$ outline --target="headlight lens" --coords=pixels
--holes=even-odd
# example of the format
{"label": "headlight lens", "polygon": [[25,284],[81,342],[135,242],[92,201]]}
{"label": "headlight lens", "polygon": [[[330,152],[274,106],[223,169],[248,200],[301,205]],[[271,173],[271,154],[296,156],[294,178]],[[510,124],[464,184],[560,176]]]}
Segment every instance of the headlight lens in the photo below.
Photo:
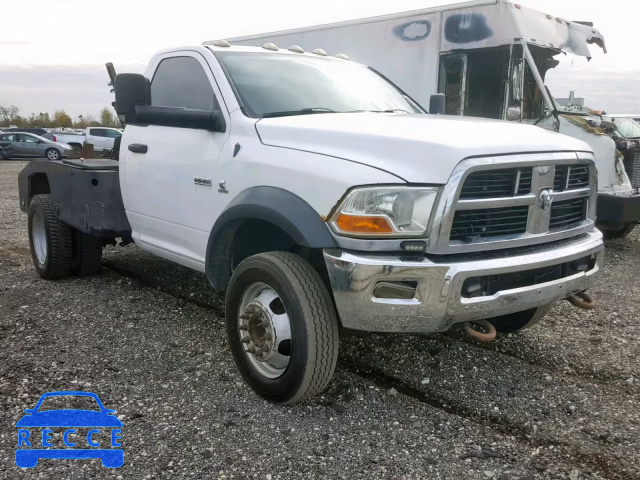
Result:
{"label": "headlight lens", "polygon": [[432,187],[374,187],[370,188],[359,188],[350,192],[330,219],[331,225],[339,234],[352,236],[411,237],[423,236],[426,231],[431,214],[438,192],[438,188]]}

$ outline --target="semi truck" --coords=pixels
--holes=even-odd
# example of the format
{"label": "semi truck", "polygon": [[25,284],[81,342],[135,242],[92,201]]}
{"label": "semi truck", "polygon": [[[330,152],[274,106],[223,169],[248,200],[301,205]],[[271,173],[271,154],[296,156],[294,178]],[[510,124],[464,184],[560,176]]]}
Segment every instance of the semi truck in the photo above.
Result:
{"label": "semi truck", "polygon": [[[232,45],[258,46],[268,42],[283,48],[295,46],[306,51],[320,49],[333,55],[342,54],[354,60],[368,65],[387,77],[422,105],[427,106],[431,95],[438,93],[446,95],[446,114],[492,118],[530,124],[572,136],[587,142],[595,152],[599,176],[598,226],[609,237],[625,236],[640,219],[640,195],[633,168],[628,169],[608,130],[592,127],[589,115],[565,110],[553,98],[545,83],[546,73],[560,63],[555,58],[564,53],[591,59],[590,44],[606,50],[604,36],[589,22],[577,22],[529,9],[510,0],[478,0],[383,16],[228,39]],[[640,164],[640,145],[637,159]]]}
{"label": "semi truck", "polygon": [[162,51],[153,57],[144,75],[122,73],[115,76],[115,108],[125,126],[118,159],[31,161],[19,175],[19,207],[27,213],[30,248],[35,269],[42,278],[51,280],[99,272],[103,245],[135,243],[142,250],[205,274],[214,289],[226,292],[226,320],[229,348],[244,379],[260,396],[278,404],[299,402],[324,390],[330,382],[338,357],[339,335],[342,329],[382,332],[443,332],[458,324],[485,336],[525,329],[540,321],[554,302],[578,296],[589,303],[586,292],[601,273],[604,246],[601,232],[596,227],[597,172],[593,152],[587,143],[532,126],[490,120],[428,114],[400,88],[366,66],[345,59],[274,47],[234,47],[223,41]]}

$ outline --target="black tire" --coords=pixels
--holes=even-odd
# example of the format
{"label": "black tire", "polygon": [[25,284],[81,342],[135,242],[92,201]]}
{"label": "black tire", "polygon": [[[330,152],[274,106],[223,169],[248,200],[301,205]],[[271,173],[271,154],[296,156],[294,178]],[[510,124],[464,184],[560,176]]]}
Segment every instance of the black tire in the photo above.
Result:
{"label": "black tire", "polygon": [[624,226],[623,228],[616,230],[604,230],[603,233],[605,240],[609,240],[626,238],[632,233],[637,224],[633,223]]}
{"label": "black tire", "polygon": [[[247,384],[263,398],[278,404],[290,404],[300,402],[323,391],[329,384],[337,363],[339,340],[337,315],[329,292],[318,274],[309,263],[293,253],[274,252],[255,255],[242,262],[233,273],[227,292],[226,308],[227,330],[230,348],[236,364]],[[252,364],[241,340],[238,324],[240,304],[245,293],[255,283],[264,283],[277,293],[289,318],[291,330],[291,342],[290,359],[285,371],[278,378],[270,379],[263,375]]]}
{"label": "black tire", "polygon": [[55,148],[50,148],[45,151],[45,156],[48,160],[55,161],[60,159],[61,155],[59,151]]}
{"label": "black tire", "polygon": [[102,259],[103,243],[101,238],[93,237],[77,230],[73,230],[73,254],[71,266],[71,273],[80,276],[88,276],[97,274],[100,270],[102,266]]}
{"label": "black tire", "polygon": [[[40,277],[49,280],[63,279],[69,277],[72,255],[72,235],[71,228],[60,221],[50,195],[35,195],[29,204],[28,219],[28,227],[30,247],[33,263]],[[37,239],[44,237],[46,244],[41,250],[44,255],[41,262],[38,256],[34,242],[34,233]],[[39,226],[40,221],[44,222],[43,226]],[[36,222],[34,231],[34,218]]]}
{"label": "black tire", "polygon": [[516,333],[531,328],[541,321],[543,317],[547,314],[551,307],[551,305],[547,305],[541,307],[511,314],[487,319],[496,329],[500,333]]}
{"label": "black tire", "polygon": [[0,149],[0,160],[9,160],[9,159],[3,151],[3,150]]}

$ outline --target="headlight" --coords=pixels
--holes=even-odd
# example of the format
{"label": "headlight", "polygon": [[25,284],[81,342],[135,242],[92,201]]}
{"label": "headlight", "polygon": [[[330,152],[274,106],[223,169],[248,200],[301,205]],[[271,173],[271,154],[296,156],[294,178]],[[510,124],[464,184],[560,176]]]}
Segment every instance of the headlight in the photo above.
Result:
{"label": "headlight", "polygon": [[425,234],[436,198],[438,194],[438,188],[432,187],[372,187],[370,188],[358,188],[349,193],[333,214],[330,220],[331,225],[338,234],[349,236],[414,237],[419,237]]}

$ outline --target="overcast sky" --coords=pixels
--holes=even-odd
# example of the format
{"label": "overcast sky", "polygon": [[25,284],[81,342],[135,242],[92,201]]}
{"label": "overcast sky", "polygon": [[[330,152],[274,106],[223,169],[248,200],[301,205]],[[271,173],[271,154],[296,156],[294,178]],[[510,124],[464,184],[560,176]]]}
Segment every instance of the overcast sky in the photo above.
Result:
{"label": "overcast sky", "polygon": [[[320,2],[306,2],[299,0],[238,0],[227,2],[208,0],[113,0],[98,2],[83,0],[25,0],[11,3],[4,0],[1,11],[0,44],[0,105],[17,105],[23,114],[62,108],[72,115],[96,113],[113,100],[106,84],[108,80],[104,64],[111,60],[119,71],[141,72],[155,51],[165,47],[199,44],[204,40],[224,38],[399,12],[456,2],[452,0],[326,0]],[[561,65],[549,74],[548,83],[555,97],[566,97],[572,88],[577,96],[586,97],[589,106],[613,113],[640,113],[640,47],[639,36],[640,0],[515,0],[522,4],[570,20],[592,21],[606,39],[608,54],[604,55],[596,45],[590,46],[594,57],[589,63],[583,57],[565,56]]]}

